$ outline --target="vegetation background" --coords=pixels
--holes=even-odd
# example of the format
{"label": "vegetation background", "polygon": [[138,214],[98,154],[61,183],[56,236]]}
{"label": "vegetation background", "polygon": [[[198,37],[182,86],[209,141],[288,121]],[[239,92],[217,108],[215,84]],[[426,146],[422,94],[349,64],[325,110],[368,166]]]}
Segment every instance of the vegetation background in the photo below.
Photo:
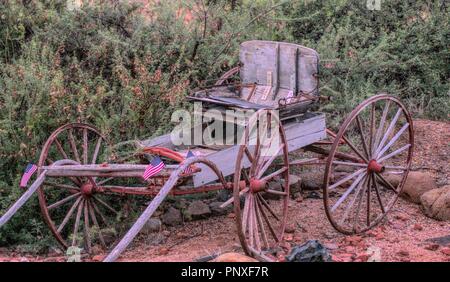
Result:
{"label": "vegetation background", "polygon": [[[93,1],[64,1],[0,0],[0,215],[23,193],[17,185],[26,162],[36,162],[43,144],[53,130],[64,123],[77,121],[93,123],[114,142],[159,135],[171,129],[170,118],[173,109],[190,106],[184,98],[194,88],[208,84],[237,63],[239,43],[251,39],[261,39],[293,42],[316,49],[321,55],[321,93],[336,98],[322,107],[329,114],[329,124],[336,126],[351,109],[364,99],[382,90],[402,98],[414,116],[432,119],[449,119],[450,107],[450,54],[449,3],[444,0],[407,1],[403,0],[381,1],[381,10],[368,10],[366,1],[356,0],[247,0]],[[33,199],[8,225],[0,230],[0,245],[14,245],[21,250],[43,251],[51,237],[39,214],[37,199]]]}

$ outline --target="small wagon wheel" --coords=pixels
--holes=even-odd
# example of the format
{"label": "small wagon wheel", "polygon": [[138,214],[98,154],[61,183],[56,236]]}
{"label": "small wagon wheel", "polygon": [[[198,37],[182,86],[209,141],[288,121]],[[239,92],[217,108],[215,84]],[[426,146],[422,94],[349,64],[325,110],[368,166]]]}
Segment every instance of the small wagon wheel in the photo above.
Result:
{"label": "small wagon wheel", "polygon": [[232,77],[233,79],[235,75],[239,73],[240,67],[238,66],[231,69],[226,72],[216,81],[215,86],[219,86],[227,83],[231,83]]}
{"label": "small wagon wheel", "polygon": [[[105,196],[103,197],[97,187],[112,179],[103,179],[91,177],[53,177],[46,180],[38,191],[38,196],[42,214],[46,223],[57,240],[63,247],[76,246],[83,242],[86,249],[89,252],[94,241],[98,241],[104,248],[113,243],[115,230],[108,224],[118,216],[117,201],[112,205]],[[55,130],[45,143],[38,162],[39,174],[43,166],[52,164],[56,159],[71,160],[69,164],[95,164],[102,163],[107,152],[107,142],[97,129],[87,124],[77,123],[69,123]]]}
{"label": "small wagon wheel", "polygon": [[[286,220],[289,196],[289,173],[288,150],[284,130],[278,118],[273,111],[260,110],[251,117],[245,130],[236,161],[233,189],[234,205],[238,235],[242,246],[246,254],[257,257],[263,257],[265,253],[277,246],[283,239]],[[277,157],[281,157],[281,166],[271,166]],[[280,184],[275,188],[268,185],[271,182]],[[241,198],[244,198],[244,208],[240,206]]]}
{"label": "small wagon wheel", "polygon": [[[345,234],[353,234],[366,231],[379,223],[396,202],[405,182],[411,166],[414,141],[412,119],[406,108],[397,98],[381,93],[366,100],[353,110],[340,129],[331,148],[327,161],[324,179],[324,203],[327,216],[334,228]],[[353,160],[338,158],[344,152],[346,156],[351,155]]]}

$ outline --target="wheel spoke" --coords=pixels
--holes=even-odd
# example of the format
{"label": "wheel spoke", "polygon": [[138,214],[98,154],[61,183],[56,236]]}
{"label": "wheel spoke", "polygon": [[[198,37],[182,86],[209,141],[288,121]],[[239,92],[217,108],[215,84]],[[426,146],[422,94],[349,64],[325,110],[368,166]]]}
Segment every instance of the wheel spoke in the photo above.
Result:
{"label": "wheel spoke", "polygon": [[398,192],[396,188],[384,178],[381,174],[377,173],[375,173],[378,178],[379,178],[386,188],[390,189],[391,190],[396,194],[398,194]]}
{"label": "wheel spoke", "polygon": [[261,169],[257,173],[256,179],[257,178],[261,178],[264,173],[272,163],[278,155],[283,148],[284,148],[284,144],[282,144],[277,150],[277,152],[267,160]]}
{"label": "wheel spoke", "polygon": [[76,218],[74,226],[72,242],[72,246],[76,246],[76,242],[78,234],[77,234],[78,232],[80,220],[84,204],[84,200],[83,202],[82,200],[78,207]]}
{"label": "wheel spoke", "polygon": [[371,123],[370,128],[369,145],[369,151],[371,155],[371,156],[368,157],[371,158],[373,153],[374,141],[374,136],[375,118],[375,104],[372,104],[371,107]]}
{"label": "wheel spoke", "polygon": [[250,193],[248,194],[249,204],[248,220],[249,234],[249,244],[253,247],[255,242],[254,233],[253,211],[254,199],[253,195]]}
{"label": "wheel spoke", "polygon": [[250,199],[249,198],[250,193],[246,194],[244,206],[243,210],[242,223],[242,227],[244,235],[245,237],[247,230],[247,224],[249,212]]}
{"label": "wheel spoke", "polygon": [[95,148],[94,152],[92,157],[91,164],[95,164],[97,159],[100,148],[102,141],[103,138],[102,137],[98,137]]}
{"label": "wheel spoke", "polygon": [[367,189],[366,182],[367,178],[366,176],[362,182],[361,182],[357,192],[356,191],[355,199],[359,197],[357,208],[353,219],[353,231],[355,232],[358,230],[356,229],[360,211],[364,194]]}
{"label": "wheel spoke", "polygon": [[63,157],[65,159],[69,159],[68,155],[67,155],[62,146],[62,145],[56,137],[54,140],[54,141],[56,145],[58,150]]}
{"label": "wheel spoke", "polygon": [[348,162],[340,161],[333,161],[333,164],[339,165],[352,166],[359,167],[363,167],[367,168],[367,164],[361,163]]}
{"label": "wheel spoke", "polygon": [[[276,242],[279,242],[280,240],[280,239],[274,230],[269,220],[267,215],[264,210],[263,208],[262,210],[261,204],[265,205],[264,204],[262,197],[261,197],[257,198],[257,203],[261,212],[261,214],[269,229],[269,230],[273,237]],[[257,195],[259,196],[259,194]]]}
{"label": "wheel spoke", "polygon": [[88,164],[88,132],[86,128],[84,128],[83,131],[83,162],[84,164]]}
{"label": "wheel spoke", "polygon": [[398,149],[383,157],[378,160],[379,164],[380,163],[387,160],[388,159],[396,155],[397,155],[407,149],[412,145],[410,144],[408,144]]}
{"label": "wheel spoke", "polygon": [[376,158],[378,159],[379,158],[393,145],[405,130],[409,127],[409,123],[406,123],[397,133],[390,141],[378,154]]}
{"label": "wheel spoke", "polygon": [[73,134],[73,129],[69,129],[68,132],[69,142],[73,153],[76,161],[79,163],[81,163],[80,159],[76,145]]}
{"label": "wheel spoke", "polygon": [[276,214],[272,209],[265,199],[259,194],[256,195],[258,196],[260,200],[263,205],[277,221],[280,221],[279,217]]}
{"label": "wheel spoke", "polygon": [[[351,201],[346,207],[343,214],[342,218],[340,220],[339,224],[343,224],[347,218],[350,212],[358,197],[362,186],[362,182],[358,181],[356,185],[355,186],[357,185],[357,188],[354,196]],[[345,196],[345,197],[340,203],[336,203],[337,205],[333,206],[332,211],[333,212],[335,208],[343,202],[348,195],[349,193]],[[340,199],[342,199],[341,197]],[[343,196],[344,198],[344,195]]]}
{"label": "wheel spoke", "polygon": [[266,182],[270,180],[276,176],[287,171],[287,167],[284,167],[280,169],[262,178],[261,177],[261,181],[266,181]]}
{"label": "wheel spoke", "polygon": [[84,207],[84,226],[85,240],[85,244],[88,252],[90,253],[91,247],[91,240],[89,224],[89,219],[88,206],[88,202],[89,201],[85,200]]}
{"label": "wheel spoke", "polygon": [[355,188],[361,181],[365,176],[365,174],[362,174],[357,177],[357,178],[350,186],[344,194],[339,199],[333,206],[331,209],[331,212],[334,212],[335,210],[348,196]]}
{"label": "wheel spoke", "polygon": [[379,190],[378,184],[375,178],[375,175],[373,174],[371,175],[373,186],[374,186],[377,197],[381,210],[383,214],[386,213],[385,207],[384,206],[382,202],[381,196]]}
{"label": "wheel spoke", "polygon": [[348,181],[353,178],[358,176],[366,171],[366,168],[363,168],[356,171],[355,172],[344,177],[339,180],[332,185],[331,185],[327,188],[330,190],[335,188]]}
{"label": "wheel spoke", "polygon": [[370,212],[371,194],[371,188],[372,184],[371,181],[371,177],[369,177],[367,181],[368,182],[367,189],[368,189],[367,194],[367,205],[366,203],[367,209],[367,213],[366,222],[367,226],[370,226]]}
{"label": "wheel spoke", "polygon": [[94,199],[104,206],[111,211],[116,214],[118,214],[118,212],[114,209],[111,207],[106,203],[102,200],[95,196],[92,196],[93,200]]}
{"label": "wheel spoke", "polygon": [[98,234],[101,245],[105,248],[107,247],[99,224],[95,215],[95,212],[92,206],[91,201],[92,200],[89,200],[85,203],[87,204],[89,213],[93,223],[97,228],[98,230]]}
{"label": "wheel spoke", "polygon": [[359,157],[360,158],[366,162],[366,163],[368,162],[367,158],[362,155],[356,147],[349,139],[344,136],[341,137],[345,142]]}
{"label": "wheel spoke", "polygon": [[[219,207],[224,208],[233,203],[234,199],[233,195],[232,197],[228,199],[228,200],[223,203],[221,203],[223,204]],[[241,196],[249,191],[249,188],[245,188],[239,192],[239,196],[241,197]]]}
{"label": "wheel spoke", "polygon": [[266,189],[265,192],[268,193],[277,195],[286,196],[287,194],[286,192],[269,189]]}
{"label": "wheel spoke", "polygon": [[269,245],[266,232],[264,226],[263,222],[261,217],[260,206],[258,203],[259,199],[255,198],[256,202],[255,209],[257,222],[260,227],[263,244],[264,248],[267,249],[269,248]]}
{"label": "wheel spoke", "polygon": [[57,228],[57,232],[60,233],[63,229],[67,223],[82,199],[81,195],[75,202],[69,210],[59,227]]}
{"label": "wheel spoke", "polygon": [[[374,147],[372,148],[376,148],[377,147],[379,143],[386,119],[388,112],[390,104],[390,102],[391,101],[387,100],[383,111],[379,126],[377,129],[377,130],[374,142]],[[372,153],[373,155],[375,152],[375,150],[373,150]]]}
{"label": "wheel spoke", "polygon": [[95,212],[99,214],[101,219],[105,225],[108,225],[108,223],[105,216],[104,215],[95,203],[95,202],[91,200],[91,204]]}
{"label": "wheel spoke", "polygon": [[253,195],[252,204],[252,222],[254,229],[254,234],[256,246],[256,251],[257,249],[260,253],[261,251],[261,243],[259,235],[259,230],[256,218],[256,209],[257,211],[256,203],[256,199]]}
{"label": "wheel spoke", "polygon": [[388,138],[394,128],[397,121],[403,109],[399,108],[396,113],[396,114],[390,124],[378,146],[375,152],[375,155],[378,155],[381,149],[384,145]]}
{"label": "wheel spoke", "polygon": [[363,129],[361,121],[359,117],[359,115],[357,115],[356,118],[357,124],[361,139],[364,151],[367,159],[370,159],[371,155],[369,152],[369,151],[365,136],[364,137]]}
{"label": "wheel spoke", "polygon": [[77,197],[82,193],[80,192],[73,194],[47,207],[48,210],[50,210],[58,207],[64,204]]}

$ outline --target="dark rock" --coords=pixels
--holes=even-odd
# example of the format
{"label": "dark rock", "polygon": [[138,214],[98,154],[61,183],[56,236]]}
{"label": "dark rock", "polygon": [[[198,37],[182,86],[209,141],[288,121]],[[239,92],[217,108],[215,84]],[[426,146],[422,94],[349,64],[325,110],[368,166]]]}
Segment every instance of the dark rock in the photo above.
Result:
{"label": "dark rock", "polygon": [[289,176],[290,194],[293,195],[294,195],[301,192],[302,191],[301,182],[301,178],[298,176],[290,174]]}
{"label": "dark rock", "polygon": [[323,179],[323,175],[316,172],[308,172],[301,175],[302,178],[301,185],[302,190],[320,190],[322,187]]}
{"label": "dark rock", "polygon": [[189,205],[189,206],[185,211],[184,215],[185,215],[187,219],[195,219],[204,218],[211,214],[211,211],[208,205],[203,202],[203,201],[198,200],[193,202]]}
{"label": "dark rock", "polygon": [[307,193],[304,198],[317,199],[322,199],[321,195],[318,192],[314,191],[310,191],[312,192]]}
{"label": "dark rock", "polygon": [[162,215],[162,222],[166,225],[173,226],[178,225],[182,223],[182,219],[181,212],[177,209],[172,207],[168,207],[170,208]]}
{"label": "dark rock", "polygon": [[232,194],[232,190],[226,189],[222,189],[220,190],[219,190],[216,197],[217,201],[222,202],[224,202],[231,198],[233,193]]}
{"label": "dark rock", "polygon": [[209,204],[209,207],[213,215],[225,215],[232,211],[233,209],[233,205],[231,204],[223,208],[219,207],[224,203],[222,202],[213,202]]}
{"label": "dark rock", "polygon": [[331,256],[326,248],[317,240],[308,240],[305,244],[292,248],[291,253],[285,258],[289,262],[332,262]]}
{"label": "dark rock", "polygon": [[145,224],[142,230],[145,232],[159,232],[161,229],[161,225],[162,225],[161,221],[157,218],[150,218]]}

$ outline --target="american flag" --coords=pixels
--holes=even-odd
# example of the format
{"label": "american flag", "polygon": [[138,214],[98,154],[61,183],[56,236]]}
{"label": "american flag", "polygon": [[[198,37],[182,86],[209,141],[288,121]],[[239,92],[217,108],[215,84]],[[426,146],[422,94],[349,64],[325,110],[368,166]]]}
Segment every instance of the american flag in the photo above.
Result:
{"label": "american flag", "polygon": [[147,166],[143,175],[143,179],[146,180],[155,175],[159,173],[165,166],[165,165],[161,159],[157,156],[153,158],[153,159],[148,166]]}
{"label": "american flag", "polygon": [[20,187],[22,188],[26,187],[29,180],[34,173],[37,169],[37,166],[33,164],[29,163],[26,168],[20,182]]}
{"label": "american flag", "polygon": [[[184,174],[189,174],[193,172],[192,165],[188,166],[184,171]],[[186,159],[189,158],[196,156],[189,150],[187,154]]]}

